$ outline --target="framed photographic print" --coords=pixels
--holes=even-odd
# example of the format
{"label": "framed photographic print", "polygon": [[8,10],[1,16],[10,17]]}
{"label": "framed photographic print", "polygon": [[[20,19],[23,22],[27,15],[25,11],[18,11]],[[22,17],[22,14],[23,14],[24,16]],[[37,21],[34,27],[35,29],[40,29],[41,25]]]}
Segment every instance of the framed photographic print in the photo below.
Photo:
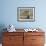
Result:
{"label": "framed photographic print", "polygon": [[30,22],[35,21],[35,7],[18,7],[17,10],[17,20],[19,21],[26,22]]}

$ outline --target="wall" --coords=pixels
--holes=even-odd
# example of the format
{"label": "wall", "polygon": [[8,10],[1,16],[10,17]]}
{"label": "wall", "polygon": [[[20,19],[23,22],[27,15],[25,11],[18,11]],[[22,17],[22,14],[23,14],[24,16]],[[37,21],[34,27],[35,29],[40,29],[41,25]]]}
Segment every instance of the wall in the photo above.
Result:
{"label": "wall", "polygon": [[[0,22],[0,26],[2,24],[6,26],[10,24],[12,24],[17,28],[27,28],[31,27],[29,28],[34,27],[40,27],[38,26],[46,28],[46,20],[45,22],[46,18],[46,7],[45,3],[46,5],[46,0],[1,0],[1,9]],[[17,7],[35,7],[35,22],[18,22],[17,19]]]}

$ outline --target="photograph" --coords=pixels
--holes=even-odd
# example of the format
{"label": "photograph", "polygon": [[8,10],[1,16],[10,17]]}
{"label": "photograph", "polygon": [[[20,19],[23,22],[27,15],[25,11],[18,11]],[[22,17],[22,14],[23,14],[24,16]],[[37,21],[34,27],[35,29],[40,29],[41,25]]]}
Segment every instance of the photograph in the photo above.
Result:
{"label": "photograph", "polygon": [[35,7],[18,7],[17,10],[17,20],[20,21],[26,21],[24,22],[28,21],[26,22],[30,21],[28,22],[35,21]]}

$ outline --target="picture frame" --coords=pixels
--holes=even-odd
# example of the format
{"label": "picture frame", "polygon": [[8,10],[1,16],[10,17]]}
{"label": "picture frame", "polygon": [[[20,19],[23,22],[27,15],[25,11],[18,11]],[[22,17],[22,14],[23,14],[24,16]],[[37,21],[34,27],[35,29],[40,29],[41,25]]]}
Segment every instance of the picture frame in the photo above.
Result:
{"label": "picture frame", "polygon": [[35,7],[18,7],[17,10],[17,21],[26,22],[34,22],[35,20]]}

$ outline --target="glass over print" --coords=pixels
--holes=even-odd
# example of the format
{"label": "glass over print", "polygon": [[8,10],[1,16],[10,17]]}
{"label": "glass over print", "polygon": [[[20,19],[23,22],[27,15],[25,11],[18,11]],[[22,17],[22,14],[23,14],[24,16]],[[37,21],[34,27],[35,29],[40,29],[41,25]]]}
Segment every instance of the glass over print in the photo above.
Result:
{"label": "glass over print", "polygon": [[17,20],[20,21],[28,21],[26,22],[31,21],[29,22],[34,21],[35,21],[35,7],[18,7],[17,10]]}

